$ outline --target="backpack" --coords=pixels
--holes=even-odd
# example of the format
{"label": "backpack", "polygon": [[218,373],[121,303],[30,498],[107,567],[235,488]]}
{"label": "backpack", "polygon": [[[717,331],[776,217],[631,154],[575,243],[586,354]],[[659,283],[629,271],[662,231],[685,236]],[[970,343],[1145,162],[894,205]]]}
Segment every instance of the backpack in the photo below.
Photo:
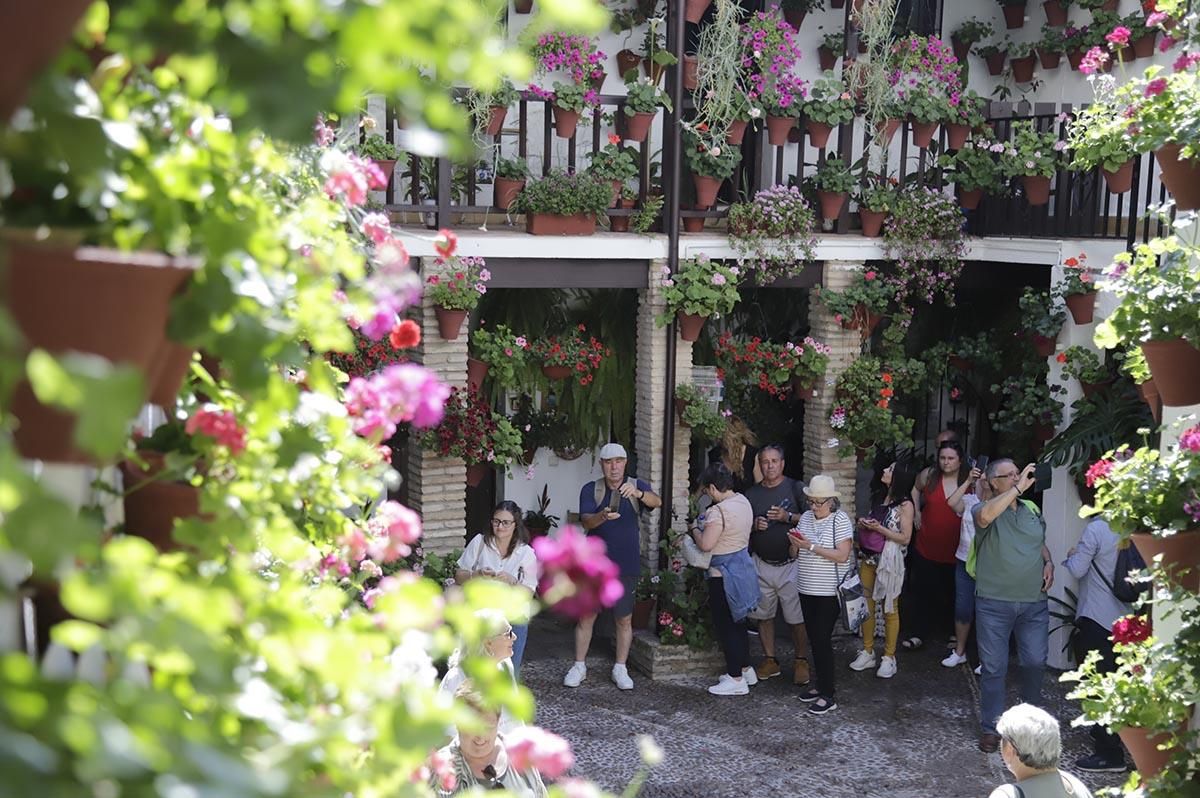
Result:
{"label": "backpack", "polygon": [[[607,488],[604,478],[600,478],[593,482],[593,488],[594,502],[597,508],[601,507]],[[636,495],[631,495],[627,500],[632,504],[635,514],[641,513],[641,504]],[[627,476],[623,484],[632,484],[634,488],[638,487],[636,478]],[[619,506],[619,498],[616,506]]]}
{"label": "backpack", "polygon": [[1123,603],[1130,604],[1136,601],[1140,595],[1150,590],[1152,586],[1151,581],[1130,581],[1129,576],[1132,571],[1145,569],[1146,565],[1136,546],[1131,543],[1124,548],[1118,550],[1117,558],[1111,585],[1111,589],[1114,596]]}
{"label": "backpack", "polygon": [[[977,542],[980,537],[978,533],[973,537],[969,546],[965,568],[969,576],[976,578],[977,562]],[[1032,500],[1026,499],[1018,500],[1031,512],[1040,519],[1040,512],[1037,506]]]}

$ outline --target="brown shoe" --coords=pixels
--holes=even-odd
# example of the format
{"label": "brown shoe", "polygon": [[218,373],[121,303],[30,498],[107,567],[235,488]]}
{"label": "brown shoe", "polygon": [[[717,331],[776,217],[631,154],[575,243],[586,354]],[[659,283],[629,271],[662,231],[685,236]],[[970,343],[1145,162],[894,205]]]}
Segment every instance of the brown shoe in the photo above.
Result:
{"label": "brown shoe", "polygon": [[780,675],[781,671],[779,666],[774,658],[767,657],[755,668],[755,672],[759,680],[765,680]]}
{"label": "brown shoe", "polygon": [[988,733],[983,733],[979,739],[979,748],[982,752],[989,753],[995,753],[999,748],[1001,738],[998,734]]}
{"label": "brown shoe", "polygon": [[795,660],[794,673],[794,684],[799,685],[803,685],[809,683],[810,679],[810,673],[809,664],[806,658],[799,658]]}

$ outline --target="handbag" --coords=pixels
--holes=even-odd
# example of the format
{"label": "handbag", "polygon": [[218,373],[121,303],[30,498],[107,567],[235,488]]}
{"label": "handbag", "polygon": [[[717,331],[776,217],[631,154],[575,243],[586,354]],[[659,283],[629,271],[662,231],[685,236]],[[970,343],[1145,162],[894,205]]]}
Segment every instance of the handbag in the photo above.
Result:
{"label": "handbag", "polygon": [[[684,562],[689,566],[707,570],[711,565],[712,552],[702,551],[689,532],[683,536],[682,551]],[[713,505],[708,509],[715,509],[721,514],[724,521],[724,514],[717,505]]]}
{"label": "handbag", "polygon": [[[852,633],[857,633],[868,616],[867,602],[852,551],[851,556],[851,563],[845,576],[839,575],[838,564],[834,561],[835,576],[838,580],[837,594],[841,615],[842,622],[845,628]],[[830,548],[835,548],[833,540],[830,540]],[[830,529],[834,530],[834,525],[830,524]]]}

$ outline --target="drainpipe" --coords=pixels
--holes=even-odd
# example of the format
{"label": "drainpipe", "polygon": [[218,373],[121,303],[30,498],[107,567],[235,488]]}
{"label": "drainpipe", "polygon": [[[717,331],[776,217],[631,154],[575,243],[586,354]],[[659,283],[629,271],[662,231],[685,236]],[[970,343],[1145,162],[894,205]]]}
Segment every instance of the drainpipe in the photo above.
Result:
{"label": "drainpipe", "polygon": [[[682,2],[667,2],[667,47],[676,59],[676,64],[666,73],[673,110],[665,117],[668,124],[664,138],[664,176],[667,180],[664,223],[668,241],[668,267],[673,275],[678,270],[679,258],[681,158],[679,121],[683,108],[683,91],[682,80],[685,21]],[[664,540],[671,526],[673,511],[674,397],[677,356],[676,339],[676,324],[673,319],[665,328],[666,342],[666,371],[664,383],[663,435],[662,494],[664,501],[660,517],[659,541]]]}

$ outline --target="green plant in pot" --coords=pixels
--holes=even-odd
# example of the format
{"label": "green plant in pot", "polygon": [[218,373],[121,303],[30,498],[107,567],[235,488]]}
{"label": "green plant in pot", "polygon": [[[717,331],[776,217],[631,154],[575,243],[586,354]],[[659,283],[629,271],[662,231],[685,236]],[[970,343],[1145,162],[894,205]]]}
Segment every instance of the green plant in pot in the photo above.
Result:
{"label": "green plant in pot", "polygon": [[586,173],[567,174],[560,171],[554,171],[541,179],[528,183],[518,196],[512,207],[514,211],[526,214],[526,229],[533,234],[564,234],[587,235],[595,231],[595,219],[605,212],[612,202],[611,182]]}
{"label": "green plant in pot", "polygon": [[997,0],[1000,6],[1005,19],[1007,28],[1012,29],[1023,27],[1026,8],[1028,0]]}
{"label": "green plant in pot", "polygon": [[1001,142],[989,143],[986,139],[973,138],[966,141],[962,147],[951,153],[943,153],[938,160],[946,180],[954,182],[958,190],[959,204],[969,210],[977,209],[984,195],[993,196],[1002,194],[1007,186],[1006,174],[996,150],[1003,152],[1005,148]]}
{"label": "green plant in pot", "polygon": [[1095,304],[1098,288],[1095,271],[1087,266],[1087,254],[1082,252],[1075,256],[1066,258],[1063,263],[1063,277],[1055,286],[1054,293],[1062,298],[1076,324],[1088,324],[1093,321]]}
{"label": "green plant in pot", "polygon": [[735,267],[700,255],[682,261],[677,272],[673,274],[665,267],[661,278],[662,295],[665,302],[665,311],[656,318],[656,324],[661,327],[679,317],[681,338],[686,341],[697,341],[706,318],[730,313],[739,299],[738,284],[741,272]]}
{"label": "green plant in pot", "polygon": [[562,138],[572,138],[575,133],[580,115],[587,106],[587,100],[586,96],[589,89],[584,85],[572,83],[554,82],[551,96],[556,134]]}
{"label": "green plant in pot", "polygon": [[877,270],[868,268],[856,273],[847,287],[840,291],[833,291],[822,287],[818,289],[819,300],[833,316],[835,321],[848,329],[859,329],[865,336],[869,336],[887,312],[896,294],[896,286]]}
{"label": "green plant in pot", "polygon": [[853,120],[855,113],[855,102],[844,81],[831,71],[825,71],[822,76],[813,82],[808,99],[802,106],[806,129],[811,145],[819,149],[825,149],[832,129]]}
{"label": "green plant in pot", "polygon": [[875,355],[865,355],[855,360],[838,378],[834,390],[834,402],[830,412],[830,424],[836,436],[839,456],[847,456],[856,453],[862,458],[874,451],[910,445],[914,420],[900,415],[891,406],[898,396],[916,388],[922,380],[924,365],[914,360],[888,367]]}
{"label": "green plant in pot", "polygon": [[1063,164],[1062,151],[1066,149],[1066,141],[1060,141],[1054,129],[1039,131],[1034,120],[1023,120],[1013,124],[1012,148],[1016,154],[1006,155],[1003,165],[1009,175],[1021,177],[1028,203],[1035,206],[1048,204],[1051,180]]}
{"label": "green plant in pot", "polygon": [[625,139],[637,142],[645,141],[651,125],[659,107],[672,108],[669,96],[654,83],[645,78],[638,78],[635,73],[626,77],[626,99],[622,109],[625,119]]}
{"label": "green plant in pot", "polygon": [[460,333],[463,321],[478,304],[480,298],[486,291],[486,282],[491,277],[482,258],[451,255],[447,257],[440,256],[424,271],[425,296],[429,298],[437,313],[440,333],[443,340],[456,340]]}
{"label": "green plant in pot", "polygon": [[897,198],[897,190],[889,179],[879,176],[868,176],[863,184],[858,187],[853,195],[857,203],[864,236],[877,238],[881,233],[882,225],[895,207]]}
{"label": "green plant in pot", "polygon": [[1042,69],[1047,70],[1056,69],[1060,66],[1062,55],[1066,53],[1067,43],[1063,28],[1051,25],[1045,25],[1042,29],[1042,35],[1035,45]]}
{"label": "green plant in pot", "polygon": [[849,194],[855,188],[855,178],[846,164],[840,157],[831,157],[819,162],[815,173],[810,179],[812,187],[816,190],[821,209],[821,217],[827,221],[834,221],[839,216]]}
{"label": "green plant in pot", "polygon": [[1056,397],[1066,391],[1061,385],[1048,384],[1041,370],[1007,378],[1003,383],[991,386],[992,393],[1000,398],[1000,407],[989,415],[995,429],[1004,432],[1020,433],[1030,431],[1048,439],[1062,419],[1063,403]]}
{"label": "green plant in pot", "polygon": [[1053,353],[1056,339],[1065,323],[1066,312],[1055,304],[1051,291],[1026,286],[1018,300],[1019,314],[1021,329],[1030,337],[1039,356],[1048,357]]}
{"label": "green plant in pot", "polygon": [[610,183],[612,190],[609,206],[616,204],[620,194],[621,184],[635,177],[638,171],[638,166],[632,151],[620,146],[621,138],[615,134],[610,134],[609,145],[590,154],[591,164],[586,171],[593,176]]}
{"label": "green plant in pot", "polygon": [[778,185],[757,192],[751,201],[734,203],[729,209],[728,218],[729,240],[738,256],[739,262],[753,269],[756,283],[763,285],[797,274],[802,268],[804,262],[811,259],[815,242],[815,217],[799,187]]}
{"label": "green plant in pot", "polygon": [[844,54],[846,44],[844,31],[836,30],[822,36],[819,52],[820,66],[822,72],[832,70],[839,58]]}
{"label": "green plant in pot", "polygon": [[965,63],[967,55],[971,46],[992,37],[995,31],[990,21],[979,19],[975,17],[970,17],[958,25],[951,34],[951,39],[955,54],[959,61]]}
{"label": "green plant in pot", "polygon": [[675,386],[675,403],[681,423],[691,428],[693,438],[707,445],[719,440],[727,425],[726,417],[709,402],[708,398],[693,385],[685,383]]}
{"label": "green plant in pot", "polygon": [[400,158],[400,153],[396,146],[379,134],[370,134],[361,142],[354,146],[354,151],[362,157],[368,158],[377,162],[396,161]]}
{"label": "green plant in pot", "polygon": [[1089,396],[1091,392],[1086,386],[1098,387],[1103,383],[1111,382],[1112,378],[1108,369],[1094,350],[1078,345],[1073,345],[1057,355],[1056,360],[1062,364],[1063,374],[1076,380],[1085,385],[1085,394]]}
{"label": "green plant in pot", "polygon": [[446,402],[441,423],[421,437],[421,447],[442,457],[459,457],[469,466],[479,466],[473,474],[468,474],[468,485],[475,478],[475,485],[489,466],[506,470],[520,460],[523,449],[522,434],[505,416],[495,413],[480,394],[453,388]]}
{"label": "green plant in pot", "polygon": [[526,337],[515,333],[506,325],[500,324],[490,330],[481,326],[470,334],[470,359],[475,359],[486,365],[486,370],[498,387],[509,389],[518,387],[527,367],[527,355],[530,345]]}
{"label": "green plant in pot", "polygon": [[523,459],[528,464],[532,463],[538,448],[559,449],[570,444],[567,420],[556,407],[538,408],[529,394],[522,394],[513,399],[513,413],[510,419],[514,426],[522,433],[524,446]]}
{"label": "green plant in pot", "polygon": [[716,196],[722,182],[732,176],[741,158],[741,152],[737,147],[726,144],[723,140],[715,141],[702,139],[697,133],[686,128],[683,133],[683,151],[685,160],[691,172],[695,183],[698,207],[706,208],[712,206],[716,200]]}
{"label": "green plant in pot", "polygon": [[1037,55],[1036,53],[1037,42],[1015,42],[1008,49],[1009,64],[1012,77],[1016,83],[1029,83],[1033,81]]}
{"label": "green plant in pot", "polygon": [[530,171],[527,162],[521,158],[498,158],[496,162],[494,181],[494,202],[497,207],[506,210],[510,209],[514,203],[519,193],[524,187],[530,175]]}
{"label": "green plant in pot", "polygon": [[1132,188],[1133,159],[1138,153],[1133,137],[1130,133],[1128,120],[1121,116],[1114,104],[1099,101],[1082,109],[1077,113],[1068,130],[1068,142],[1072,158],[1070,167],[1078,171],[1090,171],[1097,168],[1101,169],[1110,191],[1114,193],[1124,193]]}
{"label": "green plant in pot", "polygon": [[546,483],[538,499],[536,508],[527,510],[524,516],[524,523],[533,538],[545,535],[552,529],[557,528],[560,520],[558,516],[549,513],[550,499],[548,492],[548,483]]}

